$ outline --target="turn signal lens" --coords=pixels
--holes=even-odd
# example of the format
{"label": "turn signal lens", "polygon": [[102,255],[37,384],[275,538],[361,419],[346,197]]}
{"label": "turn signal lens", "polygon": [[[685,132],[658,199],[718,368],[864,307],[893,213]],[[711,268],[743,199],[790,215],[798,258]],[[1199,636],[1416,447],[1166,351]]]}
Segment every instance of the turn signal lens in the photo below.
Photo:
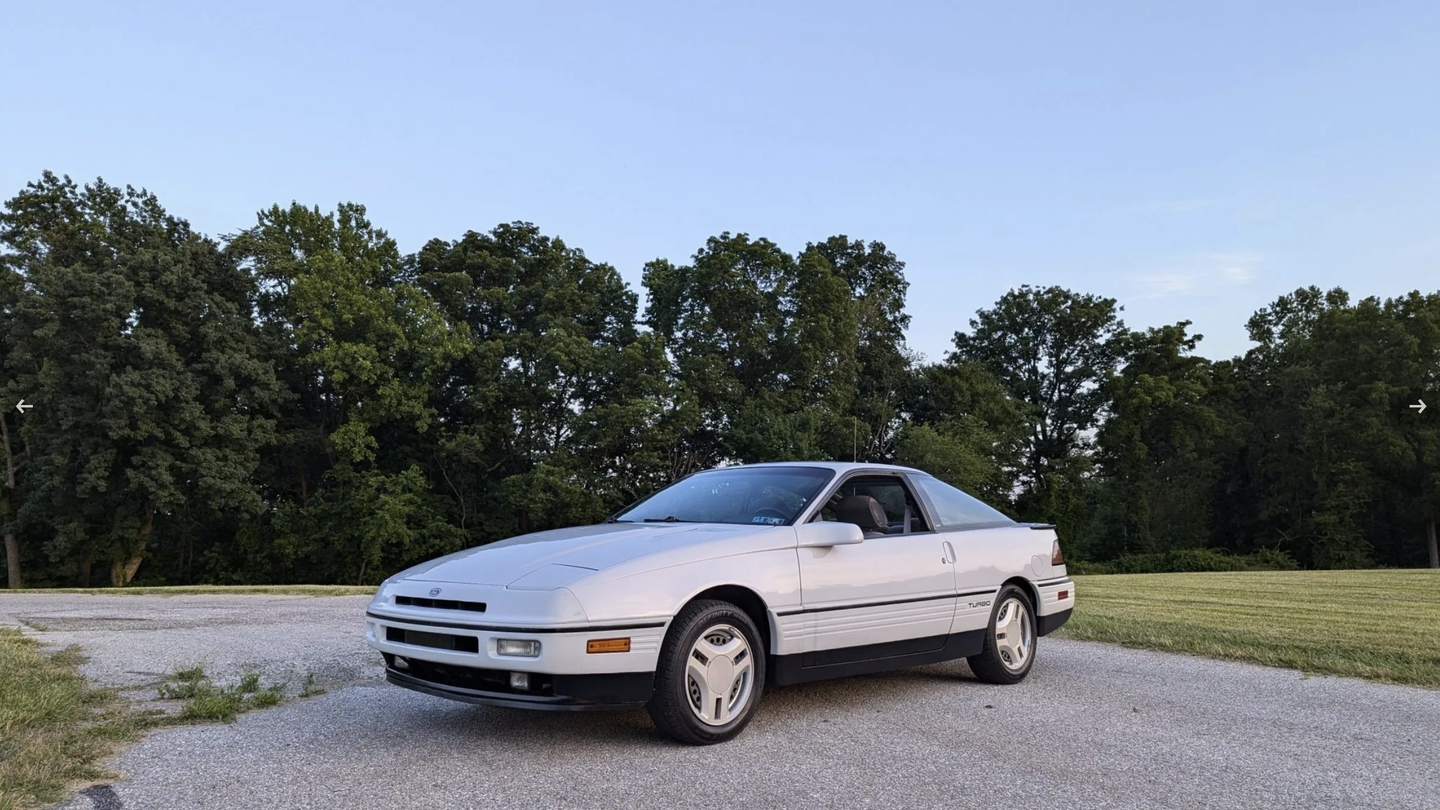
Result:
{"label": "turn signal lens", "polygon": [[1065,562],[1058,539],[1054,541],[1052,548],[1052,565],[1063,565]]}
{"label": "turn signal lens", "polygon": [[525,657],[538,657],[540,653],[540,642],[535,640],[501,639],[496,640],[496,651],[498,655]]}
{"label": "turn signal lens", "polygon": [[589,640],[587,643],[587,653],[606,653],[629,652],[631,648],[631,641],[629,637],[623,638]]}

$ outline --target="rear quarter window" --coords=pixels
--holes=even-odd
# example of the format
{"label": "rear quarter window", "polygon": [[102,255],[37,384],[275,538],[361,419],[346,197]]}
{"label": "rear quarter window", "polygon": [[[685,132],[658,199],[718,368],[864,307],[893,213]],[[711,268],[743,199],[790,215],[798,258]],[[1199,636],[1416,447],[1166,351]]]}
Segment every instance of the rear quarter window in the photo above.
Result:
{"label": "rear quarter window", "polygon": [[1018,525],[1010,518],[999,511],[962,491],[935,478],[927,476],[913,476],[912,480],[933,505],[937,529],[981,528]]}

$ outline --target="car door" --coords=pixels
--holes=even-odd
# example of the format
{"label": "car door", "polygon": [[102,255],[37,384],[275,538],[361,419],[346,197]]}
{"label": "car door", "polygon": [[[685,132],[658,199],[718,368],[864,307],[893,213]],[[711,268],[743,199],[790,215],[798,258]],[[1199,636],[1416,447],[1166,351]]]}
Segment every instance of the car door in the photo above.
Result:
{"label": "car door", "polygon": [[954,556],[947,554],[943,540],[932,530],[904,476],[861,473],[844,480],[814,518],[818,520],[838,520],[834,507],[839,499],[857,494],[877,499],[889,520],[885,533],[867,532],[864,541],[858,544],[798,549],[803,609],[809,619],[803,666],[822,666],[937,650],[944,646],[955,610]]}
{"label": "car door", "polygon": [[937,535],[953,549],[957,604],[951,632],[956,634],[987,629],[993,600],[1004,580],[1024,573],[1028,562],[1025,544],[1017,540],[1015,533],[1024,529],[1008,517],[970,495],[931,476],[915,475],[911,480],[936,525]]}

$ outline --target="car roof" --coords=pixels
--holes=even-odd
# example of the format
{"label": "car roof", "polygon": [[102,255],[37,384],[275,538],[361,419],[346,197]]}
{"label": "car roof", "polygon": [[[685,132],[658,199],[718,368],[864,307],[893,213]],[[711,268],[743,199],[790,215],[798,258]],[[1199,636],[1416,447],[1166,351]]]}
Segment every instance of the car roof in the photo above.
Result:
{"label": "car roof", "polygon": [[802,467],[821,468],[843,473],[854,471],[875,471],[912,473],[924,475],[929,474],[915,468],[886,464],[859,462],[814,461],[787,461],[785,462],[767,462],[723,467],[718,469],[782,467]]}

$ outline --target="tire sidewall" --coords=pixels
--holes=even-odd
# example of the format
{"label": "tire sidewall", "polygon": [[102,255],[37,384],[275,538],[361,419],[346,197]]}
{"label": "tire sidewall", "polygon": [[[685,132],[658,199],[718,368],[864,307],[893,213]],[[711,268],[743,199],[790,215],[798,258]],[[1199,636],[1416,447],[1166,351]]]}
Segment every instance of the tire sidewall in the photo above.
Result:
{"label": "tire sidewall", "polygon": [[[757,628],[747,614],[729,603],[718,603],[699,612],[683,628],[677,627],[672,644],[668,638],[664,651],[664,665],[676,670],[669,684],[668,694],[660,697],[675,703],[677,714],[691,735],[706,742],[720,742],[736,735],[748,724],[762,696],[766,678],[766,653]],[[686,685],[685,668],[689,653],[698,638],[706,631],[720,624],[732,626],[744,636],[754,659],[750,697],[740,714],[724,726],[708,726],[693,714]]]}
{"label": "tire sidewall", "polygon": [[[1012,683],[1017,683],[1024,679],[1034,665],[1038,643],[1037,620],[1034,607],[1024,590],[1012,584],[1003,587],[996,598],[986,635],[986,651],[999,664],[1004,677]],[[1011,598],[1017,599],[1025,606],[1030,632],[1029,654],[1023,669],[1013,671],[1003,665],[1003,660],[1000,655],[996,636],[998,619],[1001,609]]]}

